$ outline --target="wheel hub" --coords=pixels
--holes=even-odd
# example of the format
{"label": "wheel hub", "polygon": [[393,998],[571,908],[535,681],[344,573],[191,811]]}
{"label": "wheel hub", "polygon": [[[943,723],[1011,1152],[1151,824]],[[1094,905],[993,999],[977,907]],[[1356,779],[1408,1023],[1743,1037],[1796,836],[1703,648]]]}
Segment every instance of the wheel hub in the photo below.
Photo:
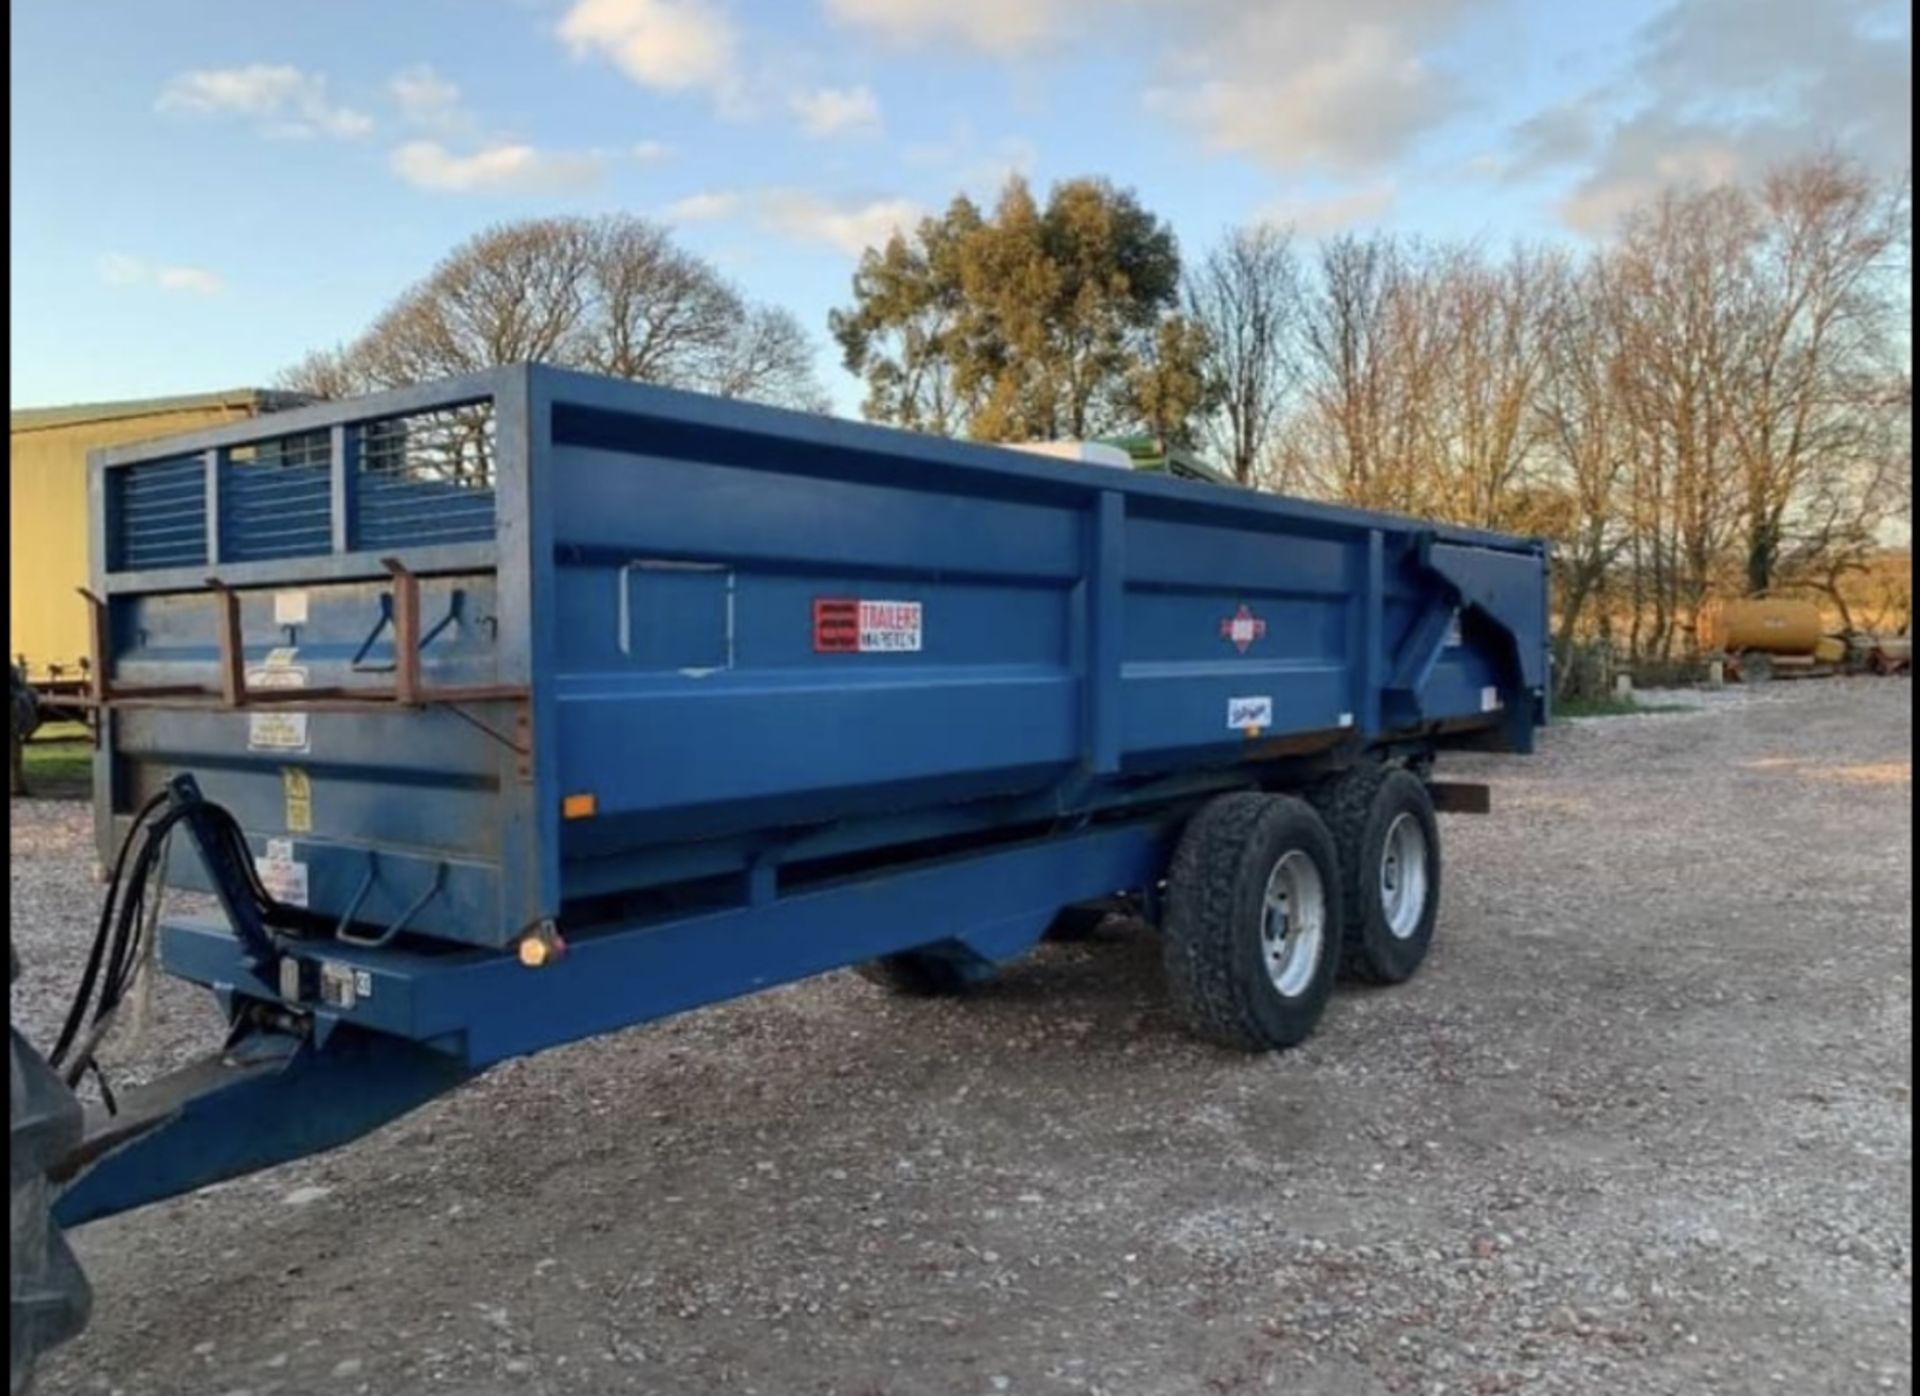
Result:
{"label": "wheel hub", "polygon": [[1324,948],[1326,913],[1324,884],[1317,867],[1306,853],[1297,849],[1283,854],[1270,872],[1263,899],[1262,920],[1262,952],[1268,976],[1277,991],[1288,998],[1301,994],[1313,980]]}
{"label": "wheel hub", "polygon": [[1388,929],[1395,938],[1407,939],[1417,931],[1426,910],[1429,884],[1429,847],[1424,828],[1412,813],[1401,813],[1390,825],[1382,849],[1379,879],[1380,906]]}

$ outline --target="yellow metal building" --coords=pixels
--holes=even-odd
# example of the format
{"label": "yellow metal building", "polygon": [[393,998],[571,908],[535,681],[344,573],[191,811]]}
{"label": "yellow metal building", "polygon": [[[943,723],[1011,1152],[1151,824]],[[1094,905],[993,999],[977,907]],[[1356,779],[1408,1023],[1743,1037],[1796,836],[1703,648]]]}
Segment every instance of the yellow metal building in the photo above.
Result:
{"label": "yellow metal building", "polygon": [[86,584],[89,570],[86,494],[88,452],[92,449],[178,434],[299,404],[301,397],[253,388],[199,395],[11,411],[10,477],[10,656],[25,659],[31,677],[45,680],[56,665],[69,678],[76,677],[88,645],[86,606],[75,590]]}

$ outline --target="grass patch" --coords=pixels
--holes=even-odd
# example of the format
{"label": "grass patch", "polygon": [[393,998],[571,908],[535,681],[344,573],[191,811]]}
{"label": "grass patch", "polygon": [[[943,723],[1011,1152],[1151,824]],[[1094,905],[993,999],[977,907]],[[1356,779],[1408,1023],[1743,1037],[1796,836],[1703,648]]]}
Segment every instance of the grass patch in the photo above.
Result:
{"label": "grass patch", "polygon": [[1555,701],[1552,708],[1552,721],[1556,723],[1573,719],[1623,716],[1688,711],[1687,705],[1675,704],[1644,704],[1630,697],[1607,695],[1602,697],[1568,698]]}
{"label": "grass patch", "polygon": [[[42,731],[49,735],[37,737],[24,748],[24,764],[27,788],[31,796],[39,798],[85,798],[91,789],[93,748],[82,727],[76,724],[57,724]],[[65,730],[71,725],[72,736]]]}

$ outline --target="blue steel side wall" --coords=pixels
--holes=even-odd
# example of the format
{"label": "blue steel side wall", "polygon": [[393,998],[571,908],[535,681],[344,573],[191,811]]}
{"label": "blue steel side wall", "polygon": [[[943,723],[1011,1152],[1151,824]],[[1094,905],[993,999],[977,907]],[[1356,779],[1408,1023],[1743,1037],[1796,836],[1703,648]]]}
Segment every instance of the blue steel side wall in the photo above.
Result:
{"label": "blue steel side wall", "polygon": [[[1422,527],[1408,521],[1274,503],[1267,497],[1114,475],[925,438],[553,373],[539,391],[554,402],[552,455],[537,466],[552,526],[553,692],[541,720],[543,804],[551,812],[566,795],[592,795],[596,817],[560,826],[562,899],[723,870],[813,847],[851,820],[887,821],[898,841],[933,833],[957,807],[1066,813],[1102,808],[1150,776],[1231,768],[1269,753],[1278,738],[1353,749],[1387,735],[1381,695],[1397,656],[1426,620],[1440,585],[1417,565]],[[1422,722],[1483,718],[1487,689],[1523,702],[1493,634],[1470,618],[1425,676]],[[924,647],[915,653],[815,653],[811,603],[821,597],[918,602]],[[1270,698],[1273,726],[1253,735],[1228,726],[1230,699]],[[1242,653],[1220,628],[1244,606],[1264,627]]]}

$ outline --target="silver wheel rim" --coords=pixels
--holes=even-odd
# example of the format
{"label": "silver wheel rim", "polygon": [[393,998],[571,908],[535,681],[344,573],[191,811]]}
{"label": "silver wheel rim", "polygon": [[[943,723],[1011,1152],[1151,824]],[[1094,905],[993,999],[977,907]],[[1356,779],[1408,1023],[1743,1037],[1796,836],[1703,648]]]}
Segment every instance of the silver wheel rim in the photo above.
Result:
{"label": "silver wheel rim", "polygon": [[1394,819],[1384,840],[1379,873],[1380,901],[1384,919],[1391,934],[1398,939],[1407,939],[1417,931],[1425,912],[1430,886],[1428,844],[1422,823],[1412,814],[1402,813]]}
{"label": "silver wheel rim", "polygon": [[1283,854],[1270,872],[1263,899],[1261,935],[1262,956],[1272,985],[1283,997],[1296,997],[1313,981],[1325,946],[1326,902],[1321,874],[1309,855],[1297,849]]}

